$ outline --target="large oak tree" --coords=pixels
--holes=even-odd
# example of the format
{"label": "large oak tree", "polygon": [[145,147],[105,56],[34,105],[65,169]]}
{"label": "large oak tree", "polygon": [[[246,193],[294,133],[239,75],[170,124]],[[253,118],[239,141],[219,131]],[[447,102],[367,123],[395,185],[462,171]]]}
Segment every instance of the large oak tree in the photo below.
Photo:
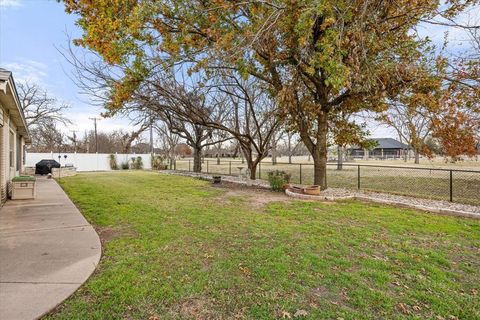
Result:
{"label": "large oak tree", "polygon": [[477,0],[400,0],[391,1],[371,0],[261,0],[239,1],[222,0],[112,1],[64,0],[68,12],[79,14],[78,24],[84,29],[84,35],[75,43],[95,50],[110,64],[120,63],[129,65],[122,82],[114,91],[112,108],[121,106],[149,70],[145,63],[153,63],[149,56],[152,50],[160,52],[172,63],[189,63],[192,71],[201,70],[229,69],[246,77],[255,77],[267,83],[271,94],[277,98],[283,111],[283,116],[298,133],[314,160],[314,182],[326,189],[327,137],[340,113],[345,114],[367,110],[376,112],[386,110],[386,99],[394,97],[411,84],[418,71],[416,61],[422,57],[426,41],[417,34],[415,27],[441,15],[451,19]]}

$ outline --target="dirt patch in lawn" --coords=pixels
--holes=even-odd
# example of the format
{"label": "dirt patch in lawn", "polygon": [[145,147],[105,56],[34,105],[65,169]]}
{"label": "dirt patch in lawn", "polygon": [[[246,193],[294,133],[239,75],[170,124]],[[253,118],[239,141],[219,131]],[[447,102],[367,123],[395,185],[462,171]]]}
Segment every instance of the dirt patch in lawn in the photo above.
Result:
{"label": "dirt patch in lawn", "polygon": [[247,203],[257,209],[261,209],[273,202],[279,202],[288,203],[292,202],[292,199],[281,192],[275,192],[264,188],[254,187],[247,186],[233,183],[222,182],[222,184],[214,187],[225,190],[227,191],[217,198],[223,203],[234,201],[238,199],[243,202]]}
{"label": "dirt patch in lawn", "polygon": [[311,289],[307,296],[307,300],[311,308],[317,308],[323,303],[327,302],[332,304],[338,306],[349,308],[348,302],[349,298],[346,289],[342,289],[338,294],[335,294],[328,289],[328,288],[324,286],[321,286]]}
{"label": "dirt patch in lawn", "polygon": [[182,301],[179,312],[183,318],[200,320],[207,319],[212,319],[213,315],[211,311],[211,302],[207,299],[200,297],[192,297]]}
{"label": "dirt patch in lawn", "polygon": [[120,228],[102,227],[96,226],[95,229],[100,238],[101,243],[102,247],[107,243],[113,240],[122,236],[136,236],[135,232],[131,230],[127,230],[127,228]]}

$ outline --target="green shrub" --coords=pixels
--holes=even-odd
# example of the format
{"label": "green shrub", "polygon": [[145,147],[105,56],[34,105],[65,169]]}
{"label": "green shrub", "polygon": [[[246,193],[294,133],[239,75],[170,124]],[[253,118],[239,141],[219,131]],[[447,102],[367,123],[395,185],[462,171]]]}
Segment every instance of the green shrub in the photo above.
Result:
{"label": "green shrub", "polygon": [[142,157],[138,156],[139,157],[132,157],[131,160],[131,168],[136,170],[143,169],[143,162]]}
{"label": "green shrub", "polygon": [[13,178],[12,179],[13,182],[24,181],[36,181],[36,177],[34,176],[29,176],[23,175],[25,176],[17,176]]}
{"label": "green shrub", "polygon": [[127,162],[122,162],[121,165],[121,169],[126,170],[130,169],[129,168],[129,163]]}
{"label": "green shrub", "polygon": [[151,164],[152,170],[163,170],[167,167],[166,166],[164,163],[163,165],[164,159],[165,158],[160,155],[157,155],[151,158]]}
{"label": "green shrub", "polygon": [[115,154],[110,154],[109,157],[109,164],[111,169],[113,170],[117,170],[119,169],[117,161],[116,156]]}
{"label": "green shrub", "polygon": [[287,173],[284,171],[274,170],[276,171],[269,171],[268,174],[268,180],[273,191],[283,191],[283,187],[284,185],[289,183],[290,181],[291,175]]}
{"label": "green shrub", "polygon": [[143,161],[142,157],[138,156],[136,159],[136,167],[135,165],[136,169],[143,169]]}

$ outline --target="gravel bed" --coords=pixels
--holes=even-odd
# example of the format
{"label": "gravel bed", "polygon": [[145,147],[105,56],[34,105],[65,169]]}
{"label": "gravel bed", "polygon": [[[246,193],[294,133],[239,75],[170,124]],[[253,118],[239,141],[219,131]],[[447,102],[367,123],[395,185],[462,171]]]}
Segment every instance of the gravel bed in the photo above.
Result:
{"label": "gravel bed", "polygon": [[441,200],[425,199],[405,196],[374,192],[360,191],[355,193],[358,195],[363,195],[371,198],[384,200],[388,200],[411,205],[416,205],[436,208],[440,209],[444,209],[476,213],[480,215],[480,206],[471,205],[452,202]]}
{"label": "gravel bed", "polygon": [[[428,211],[435,211],[439,213],[449,214],[449,212],[467,213],[468,216],[480,218],[480,206],[476,206],[440,200],[435,200],[418,198],[391,194],[365,191],[351,190],[340,188],[329,188],[321,192],[322,199],[349,198],[356,198],[361,200],[365,200],[383,203],[387,203],[420,209]],[[261,180],[250,180],[243,177],[229,176],[222,176],[222,180],[230,182],[242,184],[248,186],[252,186],[264,188],[270,188],[268,182]],[[165,170],[164,173],[188,176],[208,180],[213,179],[211,174],[187,172],[171,170]]]}

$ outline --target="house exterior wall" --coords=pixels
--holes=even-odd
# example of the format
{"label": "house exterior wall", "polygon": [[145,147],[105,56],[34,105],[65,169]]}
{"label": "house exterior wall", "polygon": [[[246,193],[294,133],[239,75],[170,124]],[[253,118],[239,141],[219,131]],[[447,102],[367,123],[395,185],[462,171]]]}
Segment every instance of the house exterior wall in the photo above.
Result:
{"label": "house exterior wall", "polygon": [[17,176],[23,171],[24,165],[23,166],[24,161],[23,150],[25,142],[24,138],[17,133],[17,128],[11,118],[6,108],[0,103],[0,205],[4,203],[6,200],[10,191],[10,182],[13,177]]}
{"label": "house exterior wall", "polygon": [[374,158],[383,159],[400,159],[405,157],[406,154],[409,158],[412,151],[398,148],[386,148],[384,149],[380,148],[376,148],[372,150],[356,149],[351,149],[347,151],[349,156],[356,158],[361,158],[365,160]]}
{"label": "house exterior wall", "polygon": [[5,110],[0,103],[0,205],[6,200],[7,194],[7,168],[6,164],[7,158],[7,149],[8,141],[6,141],[6,137],[9,137],[5,133],[8,127],[7,118],[5,114]]}
{"label": "house exterior wall", "polygon": [[10,71],[0,68],[0,206],[4,203],[8,196],[11,179],[20,174],[23,170],[23,164],[24,160],[23,151],[25,142],[30,143],[30,138],[27,124],[18,95],[13,77]]}

